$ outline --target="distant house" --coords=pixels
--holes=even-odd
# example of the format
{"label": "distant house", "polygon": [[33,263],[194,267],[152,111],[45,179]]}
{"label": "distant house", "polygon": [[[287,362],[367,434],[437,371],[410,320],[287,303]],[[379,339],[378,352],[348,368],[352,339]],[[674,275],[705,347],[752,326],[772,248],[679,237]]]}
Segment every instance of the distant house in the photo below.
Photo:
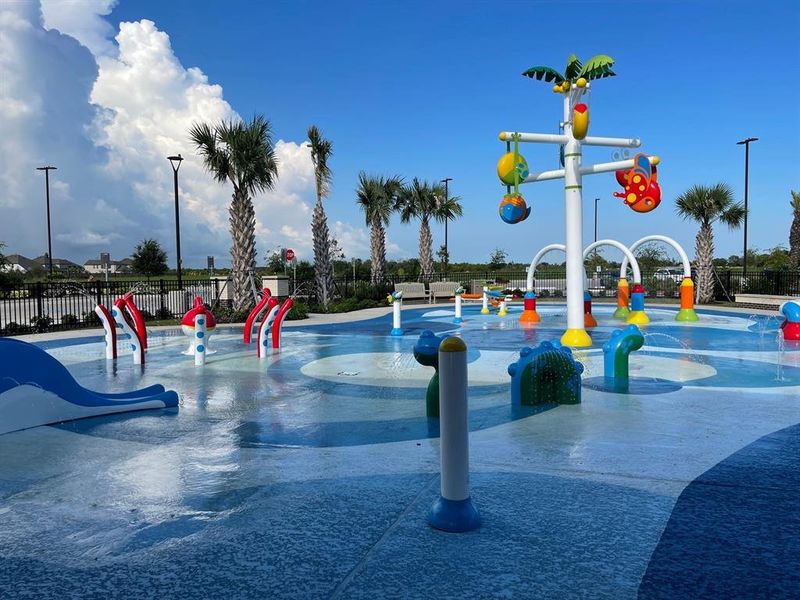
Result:
{"label": "distant house", "polygon": [[10,272],[28,273],[40,267],[30,259],[18,254],[14,254],[5,256],[6,264],[4,268],[5,271]]}
{"label": "distant house", "polygon": [[[127,258],[117,261],[109,261],[108,272],[110,274],[128,274],[133,272],[132,266],[133,262],[131,258]],[[92,274],[105,274],[105,267],[100,259],[90,259],[85,262],[83,268],[88,272]]]}
{"label": "distant house", "polygon": [[[31,259],[17,254],[5,256],[7,264],[5,268],[8,271],[24,273],[31,273],[37,271],[49,271],[49,260],[47,254]],[[66,259],[53,257],[53,271],[66,275],[82,274],[84,270],[80,265]]]}

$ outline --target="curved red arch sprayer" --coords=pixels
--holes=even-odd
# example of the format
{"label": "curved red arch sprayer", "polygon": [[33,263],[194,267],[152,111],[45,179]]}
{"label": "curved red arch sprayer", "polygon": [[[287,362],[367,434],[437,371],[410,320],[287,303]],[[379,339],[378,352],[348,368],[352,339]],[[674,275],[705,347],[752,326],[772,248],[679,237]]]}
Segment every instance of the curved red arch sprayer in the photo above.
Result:
{"label": "curved red arch sprayer", "polygon": [[271,297],[271,293],[270,289],[265,287],[262,291],[261,299],[248,316],[245,324],[243,340],[244,344],[251,344],[251,339],[253,326],[258,319],[267,307],[268,302]]}
{"label": "curved red arch sprayer", "polygon": [[285,317],[293,305],[293,299],[289,296],[281,306],[275,318],[275,321],[272,326],[272,343],[273,349],[280,349],[280,340],[283,322]]}
{"label": "curved red arch sprayer", "polygon": [[266,350],[269,344],[268,337],[272,326],[276,318],[279,308],[279,301],[274,297],[270,297],[267,303],[264,318],[260,324],[258,330],[257,356],[260,358],[266,358],[267,355]]}
{"label": "curved red arch sprayer", "polygon": [[117,346],[116,323],[107,307],[101,303],[96,305],[95,312],[100,319],[102,323],[104,330],[105,351],[106,359],[114,361],[117,357]]}
{"label": "curved red arch sprayer", "polygon": [[134,301],[132,292],[127,292],[122,298],[124,305],[133,321],[134,328],[138,336],[143,349],[147,350],[147,333],[144,319]]}
{"label": "curved red arch sprayer", "polygon": [[119,298],[115,301],[111,312],[115,321],[122,329],[124,333],[128,335],[131,340],[131,349],[133,353],[134,364],[144,364],[145,356],[145,350],[142,338],[142,332],[136,329],[127,308],[127,304],[123,298]]}

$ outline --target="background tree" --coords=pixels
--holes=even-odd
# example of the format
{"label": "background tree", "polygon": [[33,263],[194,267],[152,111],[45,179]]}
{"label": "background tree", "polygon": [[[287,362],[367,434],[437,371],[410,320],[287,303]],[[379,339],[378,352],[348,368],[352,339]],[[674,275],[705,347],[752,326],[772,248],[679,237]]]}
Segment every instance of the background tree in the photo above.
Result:
{"label": "background tree", "polygon": [[191,126],[190,137],[204,161],[205,168],[221,183],[230,181],[234,189],[229,210],[229,219],[232,242],[231,254],[232,260],[233,305],[237,311],[251,307],[254,301],[249,281],[255,273],[257,255],[255,241],[255,213],[252,199],[253,195],[273,188],[278,176],[278,167],[271,136],[270,122],[261,115],[255,115],[249,123],[239,120],[220,123],[216,125],[201,123]]}
{"label": "background tree", "polygon": [[330,236],[328,244],[330,261],[331,266],[331,270],[332,276],[335,276],[335,263],[338,262],[344,261],[346,257],[344,251],[340,246],[338,240]]}
{"label": "background tree", "polygon": [[149,279],[150,277],[162,275],[168,270],[167,259],[167,255],[157,240],[151,239],[146,239],[137,245],[132,255],[132,268],[134,272],[145,276]]}
{"label": "background tree", "polygon": [[419,236],[419,257],[420,271],[419,278],[424,281],[430,281],[434,273],[434,269],[430,220],[441,221],[443,213],[439,207],[439,198],[444,198],[444,188],[415,178],[400,193],[397,204],[402,222],[407,223],[414,219],[419,219],[420,223]]}
{"label": "background tree", "polygon": [[635,253],[637,261],[642,271],[652,271],[661,266],[670,265],[672,261],[664,248],[657,242],[648,242],[637,248]]}
{"label": "background tree", "polygon": [[444,269],[449,263],[449,252],[447,248],[442,244],[437,251],[436,255],[440,262],[440,263]]}
{"label": "background tree", "polygon": [[497,270],[501,269],[505,267],[507,263],[507,254],[504,250],[499,248],[495,248],[495,250],[491,253],[489,261],[489,268],[492,269]]}
{"label": "background tree", "polygon": [[789,242],[789,267],[796,268],[800,267],[800,192],[792,190],[790,203],[793,213],[793,219],[790,227]]}
{"label": "background tree", "polygon": [[676,198],[677,213],[686,220],[693,220],[701,225],[696,237],[695,256],[695,265],[697,276],[696,294],[698,303],[706,303],[712,300],[714,295],[713,269],[714,243],[712,224],[718,221],[724,223],[731,229],[737,229],[744,219],[744,209],[741,203],[735,202],[732,189],[726,184],[720,183],[709,187],[698,185],[692,187]]}
{"label": "background tree", "polygon": [[319,300],[326,311],[332,299],[334,288],[333,274],[331,266],[329,245],[330,235],[323,203],[323,199],[329,194],[332,177],[332,173],[328,165],[328,161],[332,155],[332,144],[330,140],[324,139],[320,130],[313,124],[308,130],[308,137],[310,144],[312,161],[314,166],[316,193],[316,201],[312,218],[312,232],[314,251],[315,277],[315,284]]}
{"label": "background tree", "polygon": [[370,276],[371,284],[376,285],[381,283],[385,280],[386,272],[386,260],[385,229],[389,223],[390,217],[395,208],[396,200],[402,188],[402,180],[398,177],[369,176],[362,171],[359,175],[359,183],[356,193],[356,202],[364,213],[366,225],[370,227],[370,261],[371,267]]}

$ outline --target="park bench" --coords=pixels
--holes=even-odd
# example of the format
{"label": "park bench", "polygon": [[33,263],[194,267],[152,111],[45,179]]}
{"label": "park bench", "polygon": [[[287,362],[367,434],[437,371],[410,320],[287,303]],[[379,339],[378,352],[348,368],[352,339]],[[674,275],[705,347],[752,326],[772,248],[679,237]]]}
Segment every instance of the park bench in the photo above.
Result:
{"label": "park bench", "polygon": [[407,282],[403,283],[396,283],[394,287],[395,292],[403,292],[403,300],[423,299],[423,300],[428,298],[428,292],[425,288],[425,284],[420,282]]}
{"label": "park bench", "polygon": [[435,282],[430,284],[429,287],[430,303],[436,302],[437,298],[449,298],[454,296],[454,292],[461,284],[457,282],[449,282]]}

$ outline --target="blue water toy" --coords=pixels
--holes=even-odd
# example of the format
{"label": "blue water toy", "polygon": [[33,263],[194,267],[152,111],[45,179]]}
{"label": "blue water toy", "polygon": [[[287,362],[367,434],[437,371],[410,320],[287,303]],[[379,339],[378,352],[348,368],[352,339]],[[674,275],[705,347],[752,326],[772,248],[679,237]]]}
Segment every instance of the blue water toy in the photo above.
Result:
{"label": "blue water toy", "polygon": [[434,334],[431,330],[424,330],[413,348],[414,357],[420,365],[432,367],[436,370],[428,383],[426,394],[426,413],[428,417],[439,418],[439,349],[442,339]]}
{"label": "blue water toy", "polygon": [[155,385],[131,392],[113,394],[90,391],[79,385],[63,364],[38,346],[16,339],[0,338],[0,434],[43,425],[102,415],[132,411],[173,407],[178,406],[178,394],[173,391],[166,391],[162,385]]}
{"label": "blue water toy", "polygon": [[561,345],[558,341],[545,341],[535,348],[523,347],[517,362],[510,364],[507,370],[511,378],[511,396],[513,405],[534,405],[546,403],[577,404],[581,402],[581,375],[584,369],[582,364],[575,360],[570,349]]}
{"label": "blue water toy", "polygon": [[641,348],[644,343],[644,338],[639,328],[632,324],[621,330],[615,330],[608,341],[603,345],[604,363],[604,375],[606,379],[613,380],[614,387],[621,391],[627,388],[629,377],[629,357],[630,353]]}

